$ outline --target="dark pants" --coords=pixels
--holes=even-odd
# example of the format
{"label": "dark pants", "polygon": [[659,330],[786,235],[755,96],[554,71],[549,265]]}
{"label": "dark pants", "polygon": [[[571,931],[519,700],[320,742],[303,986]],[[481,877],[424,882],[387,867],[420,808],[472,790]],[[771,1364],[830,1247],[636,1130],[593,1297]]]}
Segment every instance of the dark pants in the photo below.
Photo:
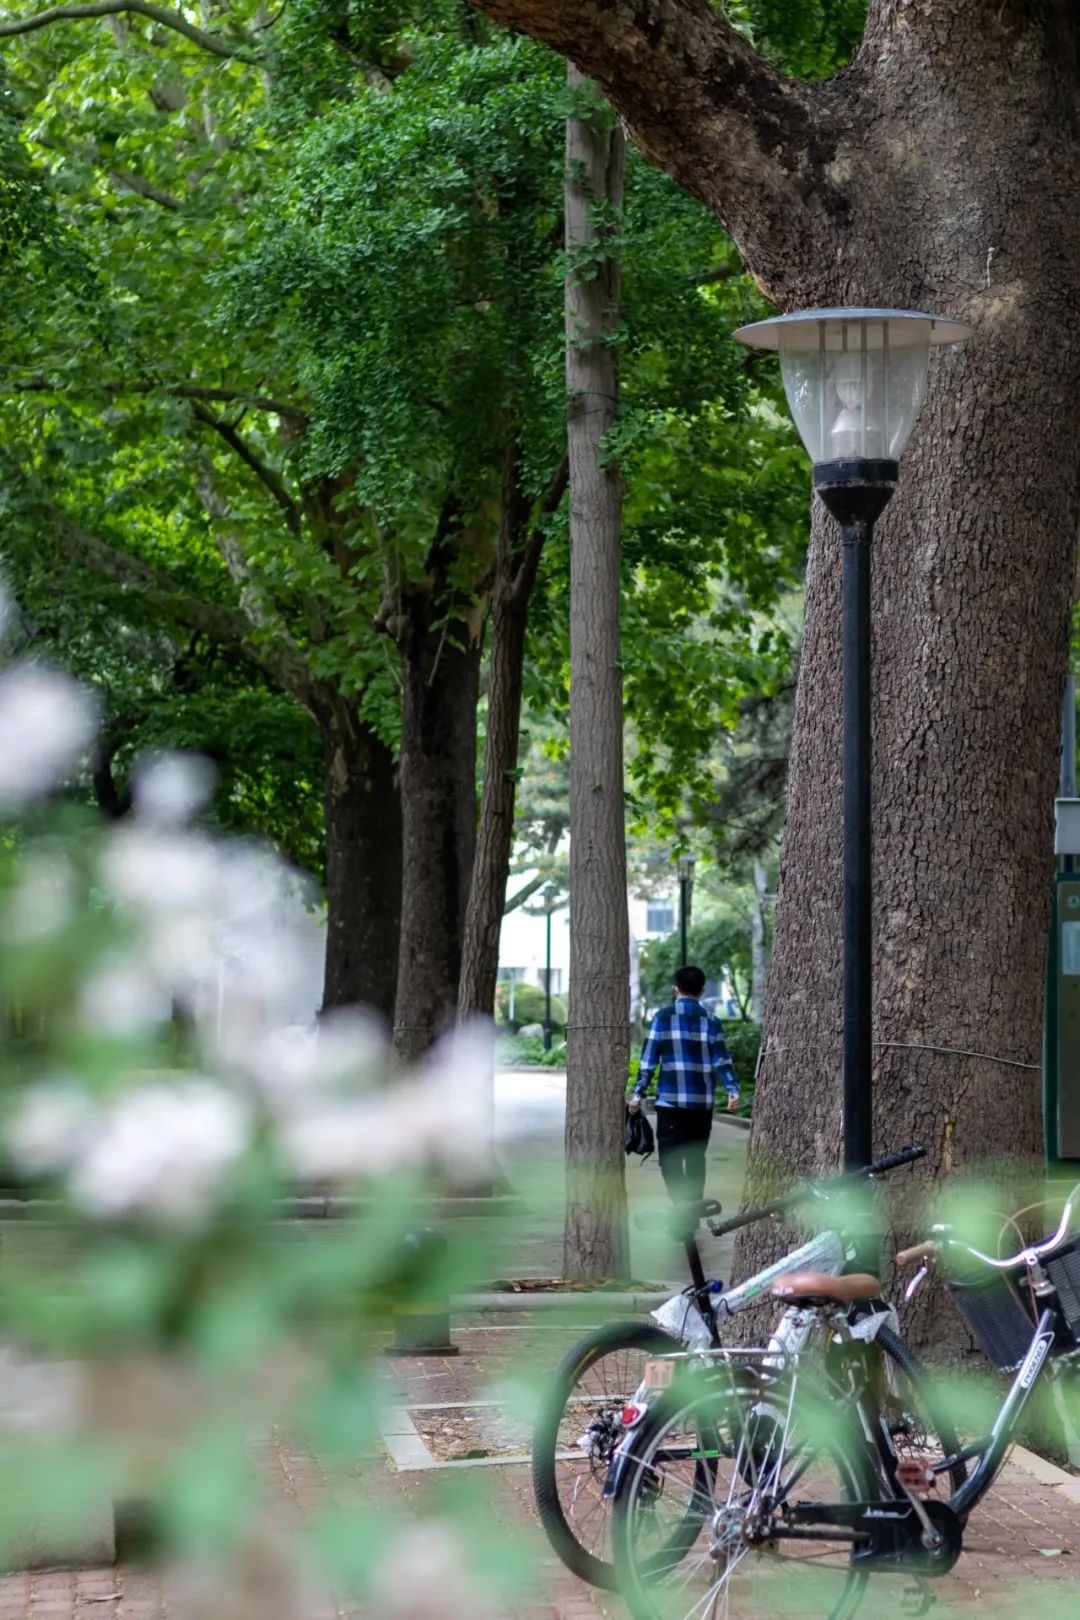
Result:
{"label": "dark pants", "polygon": [[703,1200],[706,1177],[706,1152],[713,1119],[713,1109],[670,1106],[656,1108],[656,1130],[659,1166],[670,1197],[675,1204]]}

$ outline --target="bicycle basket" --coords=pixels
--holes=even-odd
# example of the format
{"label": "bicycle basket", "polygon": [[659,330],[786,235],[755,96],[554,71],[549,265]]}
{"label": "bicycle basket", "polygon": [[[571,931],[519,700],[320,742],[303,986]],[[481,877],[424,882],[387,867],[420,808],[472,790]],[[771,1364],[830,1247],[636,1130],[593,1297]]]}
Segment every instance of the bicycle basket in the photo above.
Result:
{"label": "bicycle basket", "polygon": [[1000,1371],[1013,1371],[1029,1348],[1035,1329],[1012,1282],[1002,1273],[980,1273],[950,1279],[947,1283],[948,1290],[983,1352]]}
{"label": "bicycle basket", "polygon": [[1044,1261],[1044,1267],[1051,1283],[1057,1293],[1062,1313],[1075,1343],[1080,1344],[1080,1234],[1071,1234],[1063,1246]]}

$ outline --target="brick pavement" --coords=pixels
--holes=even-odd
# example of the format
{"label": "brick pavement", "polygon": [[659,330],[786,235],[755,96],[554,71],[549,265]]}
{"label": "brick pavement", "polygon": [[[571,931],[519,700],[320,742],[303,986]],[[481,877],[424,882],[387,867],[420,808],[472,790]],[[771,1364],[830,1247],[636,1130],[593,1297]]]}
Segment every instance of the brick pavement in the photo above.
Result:
{"label": "brick pavement", "polygon": [[[1062,1485],[1059,1474],[1019,1452],[987,1499],[971,1517],[961,1559],[950,1577],[932,1586],[931,1620],[1028,1620],[1075,1620],[1080,1611],[1080,1479]],[[494,1540],[520,1548],[522,1569],[534,1569],[529,1593],[495,1612],[496,1620],[614,1620],[625,1613],[618,1601],[580,1585],[549,1553],[536,1525],[527,1465],[503,1463],[459,1470],[397,1471],[386,1456],[350,1461],[334,1468],[278,1437],[264,1449],[275,1482],[275,1513],[284,1529],[321,1504],[334,1499],[345,1484],[374,1507],[395,1507],[423,1525],[428,1497],[440,1495],[447,1481],[467,1479]],[[389,1371],[406,1403],[452,1402],[495,1398],[506,1376],[549,1372],[582,1326],[522,1317],[519,1322],[469,1326],[456,1334],[464,1352],[460,1357],[396,1362]],[[184,1610],[168,1599],[159,1578],[130,1568],[16,1575],[0,1581],[0,1620],[185,1620]],[[871,1580],[861,1613],[868,1620],[887,1620],[917,1611],[905,1601],[902,1581]],[[355,1620],[362,1610],[310,1596],[288,1613],[291,1620]],[[393,1613],[439,1620],[438,1593],[427,1591],[422,1606]]]}

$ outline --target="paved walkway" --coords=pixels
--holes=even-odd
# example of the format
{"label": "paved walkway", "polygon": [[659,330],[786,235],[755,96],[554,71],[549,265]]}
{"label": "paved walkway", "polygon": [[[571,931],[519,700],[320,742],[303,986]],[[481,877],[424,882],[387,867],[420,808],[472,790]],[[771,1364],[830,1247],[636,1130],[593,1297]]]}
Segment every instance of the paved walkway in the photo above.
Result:
{"label": "paved walkway", "polygon": [[[933,1599],[931,1616],[974,1620],[975,1615],[1012,1620],[1075,1620],[1080,1611],[1080,1482],[1018,1447],[995,1487],[971,1517],[965,1537],[965,1551],[951,1575],[927,1588]],[[468,1413],[470,1424],[462,1424],[463,1402],[488,1400],[501,1394],[508,1370],[526,1378],[554,1367],[580,1330],[523,1314],[514,1321],[459,1329],[460,1357],[398,1364],[399,1397],[408,1410],[429,1458],[421,1469],[409,1465],[397,1478],[447,1478],[446,1468],[463,1469],[466,1450],[489,1449],[489,1459],[469,1472],[484,1475],[494,1517],[507,1525],[536,1525],[526,1462],[492,1461],[527,1450],[527,1424],[498,1423],[498,1407],[476,1405]],[[620,1604],[573,1581],[552,1556],[545,1554],[542,1566],[546,1590],[543,1600],[527,1612],[547,1620],[583,1620],[587,1616],[623,1614]],[[870,1582],[862,1611],[869,1620],[888,1620],[918,1611],[905,1581],[880,1578]],[[740,1620],[734,1610],[725,1620]],[[802,1615],[797,1607],[784,1614]]]}
{"label": "paved walkway", "polygon": [[[315,1509],[337,1504],[354,1519],[392,1508],[418,1526],[393,1594],[365,1611],[315,1596],[288,1596],[270,1589],[249,1608],[214,1606],[212,1591],[196,1609],[166,1596],[154,1575],[125,1569],[32,1574],[0,1579],[0,1620],[337,1620],[364,1614],[375,1620],[499,1620],[611,1620],[626,1613],[618,1601],[580,1585],[552,1556],[536,1522],[526,1456],[531,1420],[527,1390],[541,1388],[566,1350],[604,1307],[601,1300],[567,1310],[480,1317],[454,1324],[462,1355],[388,1363],[383,1442],[377,1455],[340,1464],[337,1471],[278,1436],[266,1450],[274,1523],[266,1536],[272,1571],[274,1527],[285,1535]],[[968,1525],[965,1551],[953,1574],[933,1587],[932,1619],[1075,1620],[1080,1613],[1080,1482],[1018,1451]],[[529,1206],[525,1223],[477,1222],[477,1255],[498,1256],[505,1276],[552,1275],[559,1272],[562,1207],[561,1133],[565,1077],[500,1075],[497,1106],[505,1167]],[[434,1558],[428,1502],[451,1489],[467,1491],[473,1522],[528,1580],[528,1593],[494,1606],[463,1608]],[[737,1203],[746,1140],[739,1128],[718,1120],[710,1153],[710,1192],[732,1208]],[[634,1229],[634,1271],[641,1280],[682,1280],[681,1258],[661,1234]],[[872,1580],[861,1614],[871,1620],[921,1612],[905,1598],[901,1582]],[[627,1170],[632,1208],[663,1207],[662,1185],[654,1162]],[[712,1269],[726,1277],[727,1254],[709,1254]],[[799,1616],[797,1592],[784,1616]]]}
{"label": "paved walkway", "polygon": [[[618,1601],[580,1585],[549,1552],[535,1520],[527,1462],[523,1456],[530,1416],[519,1403],[520,1389],[553,1369],[581,1327],[524,1313],[510,1320],[471,1322],[455,1329],[461,1356],[395,1362],[387,1367],[386,1411],[399,1402],[406,1410],[418,1444],[402,1453],[397,1435],[390,1433],[379,1455],[331,1465],[278,1438],[265,1451],[275,1499],[267,1542],[296,1528],[309,1512],[337,1504],[361,1522],[368,1510],[393,1509],[418,1525],[414,1552],[402,1560],[400,1590],[393,1601],[364,1609],[313,1596],[244,1607],[189,1606],[164,1592],[152,1574],[125,1569],[31,1574],[0,1580],[0,1620],[284,1620],[466,1620],[461,1605],[451,1601],[437,1571],[423,1579],[423,1562],[430,1537],[429,1502],[452,1488],[467,1491],[473,1520],[526,1577],[527,1593],[490,1608],[472,1607],[467,1620],[614,1620],[625,1613]],[[932,1618],[963,1620],[1073,1620],[1080,1611],[1080,1479],[1071,1479],[1029,1454],[1017,1452],[993,1492],[968,1522],[965,1551],[952,1575],[933,1586]],[[861,1613],[869,1620],[890,1620],[916,1612],[898,1580],[872,1580]],[[784,1616],[803,1616],[797,1606]],[[742,1620],[733,1610],[725,1620]]]}

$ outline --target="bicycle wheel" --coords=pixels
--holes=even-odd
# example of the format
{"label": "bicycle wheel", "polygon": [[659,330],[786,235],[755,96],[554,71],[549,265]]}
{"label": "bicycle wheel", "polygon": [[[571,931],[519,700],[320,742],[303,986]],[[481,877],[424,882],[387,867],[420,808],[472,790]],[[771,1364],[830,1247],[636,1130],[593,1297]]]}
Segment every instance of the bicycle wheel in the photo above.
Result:
{"label": "bicycle wheel", "polygon": [[624,1321],[607,1325],[576,1344],[560,1365],[535,1427],[532,1454],[533,1487],[539,1515],[548,1539],[564,1564],[583,1580],[606,1591],[616,1589],[610,1549],[610,1504],[602,1496],[611,1455],[622,1434],[621,1412],[641,1383],[647,1358],[675,1351],[679,1343],[657,1326],[647,1322]]}
{"label": "bicycle wheel", "polygon": [[[916,1355],[886,1326],[878,1333],[876,1341],[887,1359],[887,1387],[883,1399],[883,1410],[898,1457],[903,1461],[916,1459],[932,1464],[954,1455],[961,1449],[955,1428],[929,1373]],[[954,1464],[943,1477],[954,1493],[967,1478],[967,1465],[961,1461]]]}
{"label": "bicycle wheel", "polygon": [[796,1503],[862,1502],[877,1495],[870,1457],[851,1407],[812,1392],[803,1379],[726,1370],[698,1375],[674,1388],[651,1408],[637,1434],[634,1455],[612,1512],[613,1550],[620,1588],[635,1620],[796,1620],[848,1620],[860,1602],[869,1575],[852,1564],[853,1533],[819,1527],[798,1540],[786,1515]]}

